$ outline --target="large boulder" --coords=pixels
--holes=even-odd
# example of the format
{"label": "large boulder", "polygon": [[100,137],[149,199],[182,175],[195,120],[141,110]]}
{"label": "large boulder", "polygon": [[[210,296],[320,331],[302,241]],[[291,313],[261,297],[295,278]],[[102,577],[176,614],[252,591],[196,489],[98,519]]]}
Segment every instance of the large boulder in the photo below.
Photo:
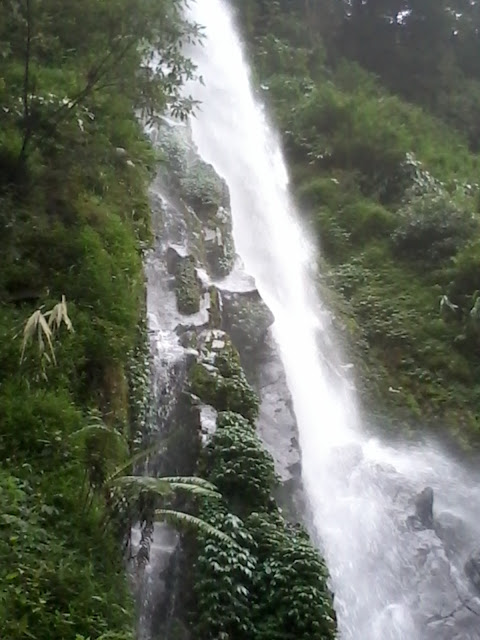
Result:
{"label": "large boulder", "polygon": [[447,556],[451,557],[463,553],[471,543],[470,537],[466,523],[462,519],[448,511],[444,511],[434,518],[434,528],[435,532],[442,542],[444,546]]}
{"label": "large boulder", "polygon": [[166,125],[160,128],[157,142],[163,155],[161,175],[174,200],[183,207],[183,216],[185,221],[189,250],[214,278],[222,278],[230,272],[234,264],[235,254],[232,232],[232,223],[229,191],[225,180],[218,175],[213,166],[202,160],[193,141],[189,127],[173,127]]}

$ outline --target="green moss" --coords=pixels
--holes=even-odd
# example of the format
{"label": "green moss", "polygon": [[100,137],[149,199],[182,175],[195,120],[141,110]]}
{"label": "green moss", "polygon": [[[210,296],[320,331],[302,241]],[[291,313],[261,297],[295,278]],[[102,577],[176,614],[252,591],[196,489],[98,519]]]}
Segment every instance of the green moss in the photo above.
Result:
{"label": "green moss", "polygon": [[205,162],[197,155],[194,160],[186,166],[186,171],[181,174],[180,181],[180,192],[186,203],[190,205],[202,220],[207,221],[214,216],[220,207],[229,207],[228,189],[224,181],[218,175],[212,166]]}
{"label": "green moss", "polygon": [[201,287],[196,272],[195,261],[193,257],[189,256],[181,260],[177,266],[175,278],[175,290],[178,310],[182,313],[188,315],[198,312],[200,308]]}
{"label": "green moss", "polygon": [[209,310],[209,327],[213,329],[221,329],[222,320],[220,302],[220,295],[216,287],[212,285],[209,288],[210,303]]}
{"label": "green moss", "polygon": [[228,337],[222,332],[211,332],[207,337],[206,342],[201,351],[199,360],[191,366],[189,377],[191,391],[207,404],[211,405],[219,411],[232,411],[241,415],[253,422],[258,414],[258,398],[248,382],[240,362],[238,353],[231,343]]}

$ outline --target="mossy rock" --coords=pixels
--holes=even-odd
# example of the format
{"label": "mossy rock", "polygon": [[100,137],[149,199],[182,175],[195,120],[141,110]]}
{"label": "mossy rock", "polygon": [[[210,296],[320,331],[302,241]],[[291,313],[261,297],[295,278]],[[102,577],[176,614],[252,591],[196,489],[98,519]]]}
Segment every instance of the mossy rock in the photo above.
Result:
{"label": "mossy rock", "polygon": [[274,316],[257,291],[242,293],[225,293],[223,296],[223,328],[230,334],[235,345],[241,350],[253,351],[261,345],[269,328],[274,323]]}
{"label": "mossy rock", "polygon": [[220,294],[217,288],[214,285],[210,286],[208,291],[209,295],[210,303],[208,311],[209,321],[209,327],[213,329],[220,329],[222,324],[222,302]]}
{"label": "mossy rock", "polygon": [[218,411],[231,411],[239,414],[251,422],[255,420],[258,414],[258,398],[247,380],[240,362],[238,353],[226,333],[216,330],[209,330],[199,336],[200,354],[198,359],[191,368],[189,374],[190,388],[193,394],[199,397],[203,402],[212,406]]}
{"label": "mossy rock", "polygon": [[203,221],[207,221],[216,214],[219,208],[228,208],[230,204],[229,193],[228,188],[225,182],[216,172],[212,165],[205,162],[197,155],[188,165],[186,170],[180,178],[180,193],[183,200],[194,209],[197,214]]}
{"label": "mossy rock", "polygon": [[233,267],[235,256],[235,251],[231,226],[231,216],[230,211],[222,207],[217,210],[213,221],[216,226],[212,229],[208,228],[204,230],[205,259],[213,276],[218,277],[226,277]]}
{"label": "mossy rock", "polygon": [[193,256],[188,256],[179,261],[176,268],[175,281],[175,290],[177,301],[177,307],[180,313],[188,315],[193,314],[198,312],[200,308],[201,286],[196,273],[195,262]]}
{"label": "mossy rock", "polygon": [[201,159],[191,137],[191,132],[188,127],[171,127],[166,125],[159,130],[157,142],[161,152],[164,177],[169,185],[179,191],[179,195],[186,204],[192,207],[198,216],[204,221],[215,215],[220,207],[229,208],[230,204],[229,192],[225,181],[218,175],[213,166]]}
{"label": "mossy rock", "polygon": [[209,271],[215,277],[225,277],[232,269],[235,258],[235,252],[232,234],[232,225],[229,190],[225,181],[218,175],[213,166],[202,160],[191,138],[191,133],[187,127],[165,127],[159,131],[158,143],[163,156],[163,177],[169,190],[185,204],[184,216],[188,235],[189,250]]}

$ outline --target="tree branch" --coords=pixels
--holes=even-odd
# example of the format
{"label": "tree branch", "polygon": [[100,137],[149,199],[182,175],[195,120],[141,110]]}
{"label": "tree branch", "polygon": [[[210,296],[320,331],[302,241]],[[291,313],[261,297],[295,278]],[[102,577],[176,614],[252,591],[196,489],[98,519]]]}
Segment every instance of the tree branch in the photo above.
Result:
{"label": "tree branch", "polygon": [[[120,62],[136,42],[133,36],[126,45],[115,56],[115,47],[110,50],[95,69],[89,73],[88,81],[82,90],[74,97],[66,103],[61,105],[53,114],[53,125],[56,126],[77,106],[89,95],[95,90],[96,86],[109,72],[112,68]],[[111,62],[108,61],[114,56]]]}

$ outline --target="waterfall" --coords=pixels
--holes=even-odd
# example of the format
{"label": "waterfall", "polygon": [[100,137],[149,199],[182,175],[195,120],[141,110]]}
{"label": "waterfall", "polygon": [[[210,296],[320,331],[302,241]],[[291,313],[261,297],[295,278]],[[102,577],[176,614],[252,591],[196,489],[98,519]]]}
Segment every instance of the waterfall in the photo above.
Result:
{"label": "waterfall", "polygon": [[243,48],[229,8],[223,0],[195,0],[188,9],[189,17],[206,27],[206,42],[191,52],[205,83],[187,87],[202,104],[192,123],[193,138],[201,154],[227,182],[231,196],[234,238],[237,251],[275,317],[272,331],[284,365],[298,427],[304,487],[313,516],[313,532],[320,541],[328,563],[342,640],[463,640],[480,638],[480,603],[463,567],[475,544],[475,533],[479,531],[480,495],[476,479],[433,445],[392,447],[368,437],[357,412],[355,396],[333,339],[335,320],[319,299],[316,266],[317,249],[302,227],[289,190],[288,174],[278,135],[268,121],[263,104],[255,97]]}

